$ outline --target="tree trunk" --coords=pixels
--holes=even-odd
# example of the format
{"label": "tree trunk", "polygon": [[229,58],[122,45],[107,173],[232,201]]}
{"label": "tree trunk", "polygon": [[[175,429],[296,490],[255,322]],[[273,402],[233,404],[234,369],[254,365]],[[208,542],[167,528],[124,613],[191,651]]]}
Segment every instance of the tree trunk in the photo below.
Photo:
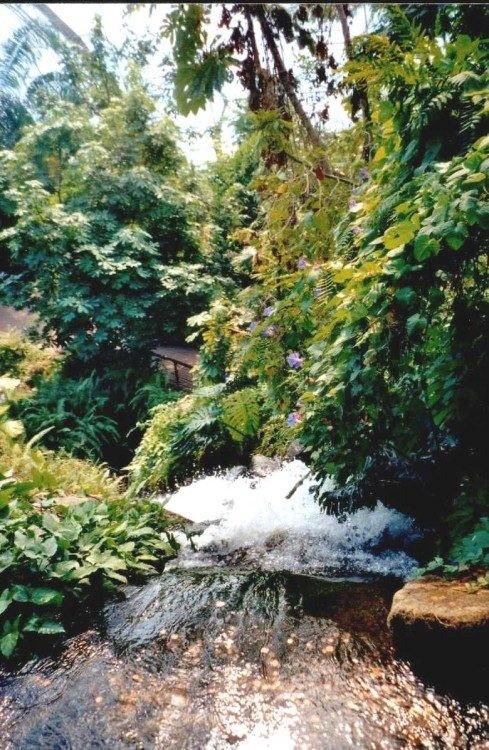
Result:
{"label": "tree trunk", "polygon": [[[363,152],[364,159],[368,161],[370,157],[372,147],[371,116],[366,82],[362,81],[358,83],[357,92],[365,123],[365,134]],[[338,16],[342,29],[346,53],[348,60],[352,59],[352,54],[353,50],[350,31],[347,18],[345,4],[335,4],[337,10]]]}
{"label": "tree trunk", "polygon": [[[279,79],[288,98],[298,118],[306,133],[311,144],[316,148],[324,150],[324,142],[305,111],[296,93],[278,48],[273,31],[266,17],[264,5],[248,5],[249,10],[257,17],[266,44],[272,57]],[[323,178],[332,178],[350,184],[354,184],[341,173],[333,169],[327,157],[323,154],[319,167],[323,174]]]}
{"label": "tree trunk", "polygon": [[[312,146],[323,149],[324,145],[321,138],[304,109],[299,99],[289,78],[289,75],[281,56],[272,30],[266,18],[263,6],[258,4],[254,9],[259,22],[265,40],[268,48],[272,56],[279,78],[284,90],[309,138]],[[328,172],[332,172],[330,165],[326,163]]]}

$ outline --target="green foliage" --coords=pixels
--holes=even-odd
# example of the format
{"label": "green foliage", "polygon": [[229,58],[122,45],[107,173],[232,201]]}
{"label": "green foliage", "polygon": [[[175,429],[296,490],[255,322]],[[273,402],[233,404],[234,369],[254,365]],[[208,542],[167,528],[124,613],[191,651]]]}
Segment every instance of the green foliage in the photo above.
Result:
{"label": "green foliage", "polygon": [[253,387],[236,388],[234,384],[223,383],[200,387],[191,395],[185,396],[173,404],[163,404],[153,409],[140,444],[129,467],[131,485],[136,492],[146,489],[153,489],[171,486],[177,481],[181,481],[202,468],[213,468],[231,465],[238,460],[246,460],[257,443],[257,434],[261,419],[263,395],[260,389]]}
{"label": "green foliage", "polygon": [[70,607],[98,591],[111,590],[117,584],[155,572],[159,564],[177,547],[169,534],[163,539],[160,533],[165,530],[166,522],[158,506],[142,502],[133,502],[119,498],[111,502],[99,502],[81,497],[62,498],[44,489],[35,476],[23,483],[12,476],[0,476],[0,650],[5,658],[10,658],[20,641],[34,634],[51,636],[64,633]]}
{"label": "green foliage", "polygon": [[159,506],[122,496],[118,482],[111,478],[105,468],[33,447],[33,442],[23,443],[23,429],[12,431],[12,421],[5,418],[5,399],[9,397],[21,381],[3,376],[0,380],[0,474],[0,653],[8,659],[22,640],[37,635],[56,635],[65,632],[65,623],[70,622],[70,612],[76,604],[135,577],[153,573],[177,546],[167,527],[167,522]]}
{"label": "green foliage", "polygon": [[[252,124],[249,116],[242,115],[233,122],[240,144],[232,154],[223,153],[221,143],[221,123],[215,127],[213,132],[217,160],[207,166],[204,176],[210,195],[209,199],[211,224],[207,228],[206,242],[208,249],[204,249],[217,273],[222,275],[240,285],[246,285],[249,281],[251,266],[251,256],[243,251],[241,243],[235,239],[234,234],[239,229],[250,226],[258,217],[260,212],[257,193],[251,185],[259,170],[259,156],[254,139],[248,131]],[[234,291],[231,286],[229,293]]]}
{"label": "green foliage", "polygon": [[[294,163],[276,173],[255,176],[248,188],[256,192],[265,209],[257,215],[251,226],[236,226],[228,238],[248,254],[254,283],[235,295],[218,298],[207,311],[189,319],[189,324],[198,330],[188,340],[201,339],[200,360],[194,376],[198,386],[197,392],[180,403],[184,410],[168,411],[164,407],[155,411],[131,466],[133,481],[137,487],[165,485],[201,467],[209,468],[247,459],[262,437],[265,445],[271,440],[284,455],[297,434],[286,423],[285,414],[296,409],[300,392],[301,376],[287,365],[286,357],[312,336],[321,312],[315,305],[315,288],[325,280],[314,258],[327,258],[333,249],[332,225],[340,208],[345,206],[348,193],[341,185],[323,183],[313,172],[314,159],[305,165]],[[349,134],[335,139],[335,159],[343,167],[350,150],[357,147],[358,136]],[[259,119],[253,122],[252,141],[259,152],[265,145]],[[280,427],[275,437],[265,436],[268,423]],[[307,246],[307,269],[298,269],[298,263],[305,255]],[[277,120],[276,113],[268,117],[268,122]],[[271,136],[268,132],[266,144],[270,148]],[[270,337],[267,332],[271,326],[275,331]],[[256,330],[247,330],[254,321]]]}
{"label": "green foliage", "polygon": [[11,256],[11,275],[4,278],[2,287],[6,300],[19,307],[25,305],[38,312],[45,333],[79,360],[110,359],[128,352],[147,362],[151,348],[159,341],[181,336],[187,316],[207,304],[220,280],[207,274],[198,246],[198,236],[194,227],[198,203],[182,193],[182,178],[175,180],[175,172],[183,167],[170,124],[153,119],[154,104],[134,73],[126,93],[112,100],[95,119],[86,107],[62,103],[53,108],[41,122],[28,128],[12,152],[3,152],[2,169],[12,189],[8,193],[15,206],[15,223],[1,234]]}
{"label": "green foliage", "polygon": [[[22,482],[34,481],[39,489],[54,491],[59,494],[76,492],[113,501],[120,493],[119,482],[111,477],[105,467],[78,460],[64,453],[56,454],[50,451],[33,446],[46,436],[41,432],[35,435],[25,445],[23,441],[25,434],[24,425],[18,420],[10,419],[17,405],[18,393],[25,391],[25,386],[21,379],[4,376],[0,378],[0,472],[6,475],[11,472]],[[29,343],[21,342],[24,356],[27,348],[29,362],[32,349],[34,353],[34,361],[39,361],[39,354],[45,351]],[[22,371],[28,370],[21,361],[19,368]],[[51,432],[53,427],[49,427],[43,432]],[[16,346],[13,350],[17,354],[20,347]],[[10,353],[9,347],[5,347],[4,352]]]}
{"label": "green foliage", "polygon": [[3,92],[0,96],[0,149],[11,148],[19,138],[22,128],[31,122],[31,118],[28,112],[24,106],[14,98]]}
{"label": "green foliage", "polygon": [[104,368],[100,377],[93,372],[84,376],[84,369],[77,363],[61,355],[59,351],[33,342],[19,334],[9,333],[0,335],[0,366],[6,374],[17,376],[16,385],[5,408],[11,418],[22,420],[28,438],[34,438],[45,447],[82,457],[107,460],[114,468],[121,468],[130,458],[140,436],[140,427],[146,420],[151,409],[157,405],[174,401],[182,395],[168,384],[167,375],[155,366],[133,368],[131,362],[117,361]]}
{"label": "green foliage", "polygon": [[[339,256],[326,265],[334,285],[322,304],[323,321],[310,348],[311,366],[307,373],[315,382],[300,398],[307,404],[302,438],[320,475],[332,474],[341,482],[362,471],[371,452],[384,449],[405,457],[428,450],[433,439],[439,443],[449,434],[470,457],[471,471],[483,469],[480,459],[486,418],[483,393],[488,364],[484,336],[487,323],[487,304],[484,299],[487,277],[484,234],[488,227],[484,193],[487,179],[487,139],[479,137],[481,106],[479,72],[484,57],[476,41],[460,38],[441,49],[438,42],[413,31],[408,52],[383,40],[384,54],[350,66],[355,77],[361,73],[392,87],[390,101],[380,100],[374,116],[378,138],[370,181],[355,193],[355,203],[337,234],[349,238]],[[474,140],[468,148],[458,134],[469,113]],[[430,57],[430,69],[422,63]]]}
{"label": "green foliage", "polygon": [[158,370],[148,379],[141,386],[136,388],[136,392],[130,402],[131,407],[134,408],[140,419],[144,420],[151,411],[156,407],[162,404],[171,403],[177,400],[183,396],[182,392],[172,389],[169,385],[169,381],[167,372]]}
{"label": "green foliage", "polygon": [[9,401],[21,381],[17,379],[6,376],[0,377],[0,436],[7,440],[14,439],[23,433],[23,426],[21,422],[9,418],[10,414]]}
{"label": "green foliage", "polygon": [[474,527],[471,533],[457,541],[450,551],[446,559],[437,556],[424,567],[418,569],[418,575],[431,574],[443,574],[452,577],[462,577],[471,579],[471,585],[479,588],[489,586],[489,575],[485,572],[489,566],[489,517],[481,517],[480,522]]}
{"label": "green foliage", "polygon": [[[144,489],[154,489],[171,484],[173,479],[184,478],[187,469],[201,460],[204,452],[207,437],[202,430],[197,430],[193,439],[178,428],[186,424],[186,419],[193,404],[192,396],[185,396],[174,404],[163,404],[154,409],[139,446],[129,468],[132,486],[137,493]],[[178,444],[179,454],[175,449]]]}
{"label": "green foliage", "polygon": [[260,404],[260,391],[255,387],[247,387],[225,396],[222,401],[223,423],[228,427],[231,437],[238,442],[242,442],[247,437],[251,437],[256,435],[260,424],[261,411]]}
{"label": "green foliage", "polygon": [[265,456],[286,458],[292,441],[291,427],[287,423],[285,415],[280,413],[269,416],[261,426],[259,434],[259,440],[258,453]]}
{"label": "green foliage", "polygon": [[42,488],[58,495],[80,494],[97,499],[113,501],[121,494],[121,481],[111,475],[107,466],[75,458],[62,451],[55,453],[37,445],[24,444],[20,439],[14,439],[0,430],[0,472],[7,474],[10,470],[21,482],[34,480]]}
{"label": "green foliage", "polygon": [[56,449],[62,447],[73,456],[99,458],[103,455],[103,445],[110,441],[116,441],[120,438],[115,421],[104,413],[107,409],[108,396],[100,386],[100,381],[93,372],[88,378],[70,379],[59,373],[52,378],[43,380],[39,385],[34,395],[26,399],[16,401],[12,411],[24,424],[27,435],[31,437],[39,433],[44,433],[43,443],[46,447]]}
{"label": "green foliage", "polygon": [[183,115],[195,113],[206,105],[207,101],[213,99],[214,92],[221,90],[225,82],[229,80],[228,69],[232,59],[230,53],[221,47],[205,48],[206,36],[204,27],[209,18],[209,5],[199,4],[183,4],[177,9],[168,14],[163,31],[170,39],[176,64],[174,79],[175,100],[179,109]]}
{"label": "green foliage", "polygon": [[30,388],[41,376],[48,377],[54,374],[59,365],[61,358],[60,354],[54,348],[43,346],[32,341],[18,332],[0,333],[0,372],[20,379],[23,387]]}
{"label": "green foliage", "polygon": [[[362,166],[362,125],[330,138],[326,151],[301,145],[296,122],[281,106],[269,104],[253,111],[250,141],[265,160],[266,170],[257,170],[249,187],[258,195],[260,207],[252,222],[237,226],[230,239],[240,244],[252,270],[251,284],[232,299],[221,299],[191,322],[199,328],[204,347],[196,378],[202,387],[217,386],[211,403],[192,402],[184,419],[206,430],[226,419],[226,399],[234,406],[227,416],[246,426],[245,398],[258,387],[261,409],[253,415],[253,439],[262,439],[263,450],[286,452],[291,441],[299,438],[319,479],[332,475],[342,485],[362,477],[378,456],[388,457],[392,468],[454,449],[453,485],[438,489],[443,514],[452,510],[442,533],[456,543],[476,526],[487,503],[487,469],[484,451],[487,416],[486,384],[489,378],[487,335],[487,105],[487,52],[473,18],[478,14],[461,6],[423,10],[409,6],[387,6],[377,12],[383,27],[354,40],[343,86],[352,94],[352,115],[362,90],[367,92],[371,123],[366,122],[372,157],[367,169]],[[317,164],[327,153],[340,180],[334,184]],[[249,68],[247,82],[253,95],[252,55],[245,42],[243,48]],[[223,13],[223,27],[231,28],[242,7]],[[476,508],[466,487],[485,487]],[[193,43],[202,49],[203,18]],[[276,37],[287,28],[274,21]],[[254,6],[254,18],[270,13]],[[287,364],[292,352],[297,366]]]}
{"label": "green foliage", "polygon": [[241,310],[227,298],[222,298],[215,301],[206,312],[191,317],[188,322],[191,327],[198,329],[186,339],[189,343],[201,337],[202,343],[199,352],[200,356],[199,363],[195,376],[198,384],[206,385],[222,383],[226,374],[232,347],[232,339],[239,331],[236,319]]}

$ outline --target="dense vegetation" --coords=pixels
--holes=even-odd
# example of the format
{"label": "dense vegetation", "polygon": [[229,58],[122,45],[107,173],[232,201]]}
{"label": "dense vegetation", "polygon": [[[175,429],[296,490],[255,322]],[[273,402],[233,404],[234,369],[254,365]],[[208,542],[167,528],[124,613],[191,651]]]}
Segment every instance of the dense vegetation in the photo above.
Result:
{"label": "dense vegetation", "polygon": [[[349,5],[180,5],[172,6],[151,42],[112,51],[98,22],[88,52],[44,33],[43,44],[54,46],[59,60],[55,77],[37,79],[22,96],[13,77],[1,107],[1,288],[6,302],[38,313],[37,343],[10,336],[0,341],[0,374],[3,378],[1,544],[8,548],[0,605],[5,609],[2,653],[13,651],[19,632],[55,632],[61,621],[51,616],[70,596],[82,596],[87,580],[104,584],[147,569],[170,550],[156,532],[165,522],[147,501],[135,505],[101,468],[80,459],[106,460],[117,470],[128,464],[131,494],[167,488],[201,470],[247,461],[254,451],[283,457],[300,453],[318,480],[317,502],[338,515],[381,500],[418,518],[438,540],[427,552],[425,570],[484,577],[489,559],[488,474],[484,455],[488,381],[487,210],[487,42],[480,36],[486,9],[468,5],[379,5],[373,14],[373,31],[351,38]],[[220,127],[214,129],[216,161],[199,170],[188,164],[178,147],[179,134],[166,112],[198,112],[232,77],[242,85],[248,98],[234,124],[240,142],[231,156],[223,151]],[[201,347],[193,392],[182,397],[153,366],[151,351],[158,344],[189,341]],[[161,101],[144,81],[149,53],[160,54],[161,35],[172,44],[172,59],[167,61],[174,101]],[[339,95],[351,117],[350,128],[328,129],[329,107]],[[346,61],[342,66],[327,46],[332,24],[342,32]],[[64,505],[59,497],[81,492],[99,499]],[[319,488],[326,475],[335,478],[338,489],[321,494]],[[210,18],[219,10],[219,33]]]}
{"label": "dense vegetation", "polygon": [[[198,455],[205,464],[223,459],[216,447],[228,445],[230,435],[245,457],[254,448],[283,455],[297,438],[317,477],[334,476],[340,488],[318,499],[331,510],[341,513],[361,504],[373,504],[380,498],[438,528],[441,550],[450,557],[450,546],[478,524],[471,560],[478,565],[487,561],[487,521],[487,472],[484,460],[484,426],[487,421],[486,385],[488,380],[487,337],[487,148],[485,102],[487,47],[479,38],[473,8],[441,7],[434,18],[412,5],[404,9],[387,6],[378,16],[378,32],[351,41],[342,87],[349,92],[353,112],[368,100],[368,114],[360,125],[328,139],[322,151],[299,114],[309,144],[299,140],[293,124],[296,107],[276,67],[277,103],[255,109],[253,141],[258,144],[266,165],[252,183],[261,199],[262,212],[247,228],[234,234],[253,258],[253,284],[231,299],[223,299],[193,321],[203,328],[199,391],[181,406],[157,412],[132,464],[136,479],[153,485],[188,471],[185,455]],[[196,48],[188,49],[188,36],[176,37],[176,92],[180,99],[185,55],[193,55],[192,64],[210,65],[207,55],[198,52],[202,18],[189,6],[174,12],[175,26],[195,30]],[[308,12],[304,6],[294,15],[264,19],[291,43],[300,38]],[[262,9],[243,11],[248,20],[255,13],[263,29]],[[469,561],[456,545],[463,570]],[[221,84],[218,74],[212,80],[217,89]],[[226,24],[234,30],[232,12]]]}
{"label": "dense vegetation", "polygon": [[22,423],[8,418],[9,405],[19,389],[29,389],[37,371],[52,366],[53,353],[31,344],[22,346],[14,337],[3,336],[0,342],[0,363],[14,362],[21,378],[1,377],[0,383],[0,653],[9,658],[22,639],[28,646],[36,636],[64,634],[66,624],[73,625],[73,610],[78,612],[81,601],[87,606],[117,584],[156,571],[178,546],[167,529],[168,522],[159,506],[124,495],[119,481],[111,477],[107,467],[93,465],[64,453],[55,453],[35,446],[36,440],[25,442]]}

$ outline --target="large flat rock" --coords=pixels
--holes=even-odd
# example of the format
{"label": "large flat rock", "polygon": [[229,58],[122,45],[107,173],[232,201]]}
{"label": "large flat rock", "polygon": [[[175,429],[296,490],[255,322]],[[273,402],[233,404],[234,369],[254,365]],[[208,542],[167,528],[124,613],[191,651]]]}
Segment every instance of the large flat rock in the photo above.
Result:
{"label": "large flat rock", "polygon": [[489,589],[472,590],[464,583],[433,577],[427,577],[407,583],[402,589],[395,593],[388,619],[389,626],[393,632],[397,646],[409,655],[420,656],[452,663],[454,659],[460,664],[465,662],[467,667],[487,669],[488,664],[489,610]]}
{"label": "large flat rock", "polygon": [[408,583],[394,595],[388,622],[391,628],[400,623],[406,626],[423,623],[427,626],[451,628],[457,629],[489,626],[489,589],[470,590],[465,583],[455,582],[431,577],[426,579],[415,580]]}

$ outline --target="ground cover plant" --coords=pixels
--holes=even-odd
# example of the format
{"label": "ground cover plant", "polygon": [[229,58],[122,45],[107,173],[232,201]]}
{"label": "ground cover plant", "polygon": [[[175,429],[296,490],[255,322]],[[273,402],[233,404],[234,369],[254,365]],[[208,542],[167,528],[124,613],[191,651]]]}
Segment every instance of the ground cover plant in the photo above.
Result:
{"label": "ground cover plant", "polygon": [[19,383],[15,378],[3,377],[0,381],[0,606],[0,654],[9,659],[20,645],[31,648],[35,637],[61,635],[73,620],[73,612],[88,602],[101,599],[122,583],[155,573],[178,547],[168,527],[169,522],[160,506],[125,495],[120,481],[110,476],[107,467],[93,465],[64,454],[47,451],[23,440],[23,424],[8,417],[8,399]]}

